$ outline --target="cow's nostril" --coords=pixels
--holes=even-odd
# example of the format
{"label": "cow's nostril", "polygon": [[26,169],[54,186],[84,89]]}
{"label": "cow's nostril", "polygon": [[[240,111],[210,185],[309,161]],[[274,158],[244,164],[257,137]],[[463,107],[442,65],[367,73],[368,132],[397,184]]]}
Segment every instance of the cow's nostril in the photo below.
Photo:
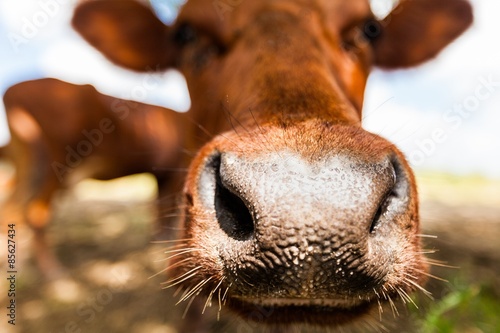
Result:
{"label": "cow's nostril", "polygon": [[390,201],[392,197],[396,196],[395,192],[391,189],[384,197],[379,206],[372,219],[369,232],[371,233],[375,232],[376,227],[378,226],[382,215],[383,215],[388,208]]}
{"label": "cow's nostril", "polygon": [[398,157],[394,155],[391,158],[390,168],[392,168],[393,177],[387,187],[385,194],[380,202],[379,206],[372,219],[370,227],[370,233],[374,233],[381,222],[385,213],[389,210],[392,209],[396,211],[406,204],[405,203],[409,195],[409,180],[407,175],[404,171],[404,169]]}
{"label": "cow's nostril", "polygon": [[254,232],[254,225],[252,215],[243,200],[226,186],[221,178],[220,167],[220,157],[219,160],[214,164],[216,181],[214,202],[217,219],[221,228],[226,234],[235,239],[243,241],[251,238]]}

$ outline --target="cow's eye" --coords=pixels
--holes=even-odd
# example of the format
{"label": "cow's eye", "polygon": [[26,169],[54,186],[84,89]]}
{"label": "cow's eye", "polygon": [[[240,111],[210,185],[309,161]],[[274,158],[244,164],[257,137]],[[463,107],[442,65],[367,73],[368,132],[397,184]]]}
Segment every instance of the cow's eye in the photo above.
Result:
{"label": "cow's eye", "polygon": [[364,35],[367,40],[372,41],[379,37],[381,33],[381,25],[379,21],[375,20],[372,19],[365,22],[363,29],[363,31]]}
{"label": "cow's eye", "polygon": [[366,51],[367,47],[375,40],[380,36],[382,28],[380,23],[376,20],[372,19],[369,19],[365,21],[352,26],[344,30],[342,34],[341,46],[343,49],[351,54],[357,54]]}
{"label": "cow's eye", "polygon": [[182,46],[195,42],[197,39],[197,32],[195,28],[191,25],[186,23],[182,23],[184,24],[179,25],[175,32],[174,37],[175,42],[179,45]]}

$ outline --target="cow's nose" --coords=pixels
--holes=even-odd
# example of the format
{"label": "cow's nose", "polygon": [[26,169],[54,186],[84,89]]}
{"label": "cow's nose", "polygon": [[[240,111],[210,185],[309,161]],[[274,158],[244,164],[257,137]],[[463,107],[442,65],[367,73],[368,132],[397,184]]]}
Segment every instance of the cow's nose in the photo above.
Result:
{"label": "cow's nose", "polygon": [[[408,178],[396,154],[390,154],[376,161],[340,154],[314,161],[290,152],[283,151],[245,157],[232,152],[216,153],[206,163],[199,182],[199,193],[207,209],[213,212],[224,243],[220,248],[220,257],[235,275],[242,274],[246,269],[263,271],[256,275],[263,284],[273,281],[276,286],[283,284],[282,278],[290,274],[296,275],[294,283],[302,285],[307,281],[302,278],[323,274],[328,275],[330,283],[307,282],[314,289],[333,288],[339,292],[356,288],[372,288],[383,280],[392,255],[390,247],[384,248],[384,240],[390,241],[392,231],[400,228],[399,223],[408,211],[410,191]],[[284,272],[292,267],[293,273]],[[338,277],[329,276],[338,273]],[[288,286],[282,290],[291,290]]]}
{"label": "cow's nose", "polygon": [[381,160],[370,163],[340,155],[321,161],[308,161],[297,156],[278,151],[275,156],[247,158],[230,153],[218,153],[210,158],[200,184],[206,197],[212,198],[208,204],[213,205],[220,227],[228,236],[237,240],[249,240],[271,219],[280,225],[292,225],[299,230],[299,225],[322,225],[330,229],[337,224],[350,225],[360,233],[371,233],[375,232],[383,215],[389,210],[396,211],[404,208],[409,192],[408,180],[396,155],[388,156]]}

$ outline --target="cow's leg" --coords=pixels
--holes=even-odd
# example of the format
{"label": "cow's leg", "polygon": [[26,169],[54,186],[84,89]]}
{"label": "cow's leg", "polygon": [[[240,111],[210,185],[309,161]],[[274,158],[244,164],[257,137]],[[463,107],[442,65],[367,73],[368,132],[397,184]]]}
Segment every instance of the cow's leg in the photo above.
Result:
{"label": "cow's leg", "polygon": [[46,237],[46,230],[51,218],[51,200],[55,191],[62,186],[50,167],[52,159],[46,144],[40,136],[28,141],[13,130],[12,139],[6,151],[8,156],[14,164],[16,169],[15,184],[15,190],[7,201],[5,207],[5,221],[12,221],[25,222],[33,231],[33,252],[36,262],[45,278],[53,279],[63,275],[63,270],[47,242]]}
{"label": "cow's leg", "polygon": [[25,218],[28,224],[34,232],[34,236],[33,249],[36,262],[40,270],[45,277],[50,280],[60,277],[64,275],[64,271],[48,241],[47,240],[47,228],[52,216],[51,211],[51,199],[53,191],[48,191],[37,196],[26,205]]}

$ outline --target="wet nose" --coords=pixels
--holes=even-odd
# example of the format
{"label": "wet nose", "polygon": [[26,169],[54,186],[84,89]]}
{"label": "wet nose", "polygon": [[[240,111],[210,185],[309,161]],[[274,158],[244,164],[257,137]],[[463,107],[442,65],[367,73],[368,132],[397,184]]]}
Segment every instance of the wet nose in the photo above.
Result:
{"label": "wet nose", "polygon": [[278,153],[274,156],[268,155],[264,157],[246,158],[229,153],[216,155],[206,167],[213,184],[208,190],[212,192],[213,202],[219,223],[228,236],[238,240],[246,240],[266,232],[266,227],[277,223],[281,226],[290,225],[292,229],[301,229],[306,226],[322,226],[331,229],[335,226],[350,225],[359,236],[376,231],[381,216],[386,210],[399,208],[388,205],[397,206],[403,205],[407,194],[407,180],[401,178],[400,166],[396,157],[389,156],[381,161],[366,163],[343,156],[336,156],[324,161],[311,162],[296,156]]}
{"label": "wet nose", "polygon": [[[294,267],[293,274],[298,278],[317,274],[321,271],[351,275],[347,283],[371,285],[384,277],[384,270],[379,261],[389,260],[387,252],[374,243],[373,239],[380,239],[390,234],[393,222],[407,211],[410,194],[408,180],[396,155],[390,154],[374,162],[341,154],[313,161],[296,154],[284,151],[248,157],[231,152],[215,153],[205,166],[200,178],[199,191],[206,204],[214,210],[218,225],[227,241],[227,246],[221,256],[234,272],[253,266],[258,266],[267,272],[262,274],[268,282],[288,274],[279,268]],[[378,257],[376,263],[370,263],[372,257]],[[333,284],[342,284],[342,277]],[[328,284],[318,283],[323,288]]]}

